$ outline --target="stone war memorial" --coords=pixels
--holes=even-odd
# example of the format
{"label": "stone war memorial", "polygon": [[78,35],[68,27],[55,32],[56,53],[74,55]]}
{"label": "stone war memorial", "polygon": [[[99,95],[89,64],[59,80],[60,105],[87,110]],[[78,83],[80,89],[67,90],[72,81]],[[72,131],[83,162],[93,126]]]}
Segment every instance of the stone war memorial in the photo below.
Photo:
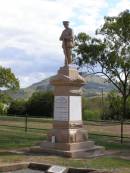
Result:
{"label": "stone war memorial", "polygon": [[88,133],[86,129],[83,124],[82,117],[82,105],[81,88],[84,84],[84,82],[85,82],[83,77],[79,75],[79,73],[74,65],[72,65],[72,49],[74,46],[74,40],[73,31],[69,26],[69,22],[64,20],[63,24],[65,29],[63,31],[60,37],[60,41],[62,41],[62,46],[65,58],[65,61],[64,66],[59,68],[57,75],[56,75],[52,78],[50,82],[54,87],[54,111],[53,128],[49,131],[48,136],[48,140],[41,143],[40,148],[41,151],[53,154],[55,154],[63,156],[76,158],[77,157],[88,157],[102,155],[104,151],[104,147],[98,146],[95,145],[94,142],[88,139]]}

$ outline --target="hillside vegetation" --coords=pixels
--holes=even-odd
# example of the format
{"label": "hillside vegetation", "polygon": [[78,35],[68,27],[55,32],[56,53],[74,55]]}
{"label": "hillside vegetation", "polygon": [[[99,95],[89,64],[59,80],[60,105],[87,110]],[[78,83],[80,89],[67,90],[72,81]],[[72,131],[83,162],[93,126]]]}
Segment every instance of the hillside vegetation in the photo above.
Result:
{"label": "hillside vegetation", "polygon": [[[102,87],[104,91],[104,94],[106,91],[106,93],[110,91],[114,88],[112,84],[106,82],[104,78],[100,76],[94,75],[88,75],[85,73],[82,74],[82,75],[85,79],[86,82],[84,86],[83,87],[83,95],[88,97],[92,97],[101,95]],[[52,77],[49,78],[45,79],[39,82],[35,83],[30,86],[26,88],[22,88],[17,91],[18,92],[10,91],[11,90],[6,91],[12,98],[17,99],[28,99],[34,92],[39,91],[52,91],[54,86],[50,85],[50,80]]]}

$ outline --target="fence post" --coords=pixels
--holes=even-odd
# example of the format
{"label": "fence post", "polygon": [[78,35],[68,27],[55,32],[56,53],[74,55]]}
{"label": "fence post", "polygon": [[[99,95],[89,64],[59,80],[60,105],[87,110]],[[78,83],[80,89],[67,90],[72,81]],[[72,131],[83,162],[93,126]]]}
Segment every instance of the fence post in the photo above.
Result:
{"label": "fence post", "polygon": [[25,132],[27,132],[28,126],[28,116],[26,112],[25,117]]}
{"label": "fence post", "polygon": [[123,142],[123,120],[121,120],[121,145]]}

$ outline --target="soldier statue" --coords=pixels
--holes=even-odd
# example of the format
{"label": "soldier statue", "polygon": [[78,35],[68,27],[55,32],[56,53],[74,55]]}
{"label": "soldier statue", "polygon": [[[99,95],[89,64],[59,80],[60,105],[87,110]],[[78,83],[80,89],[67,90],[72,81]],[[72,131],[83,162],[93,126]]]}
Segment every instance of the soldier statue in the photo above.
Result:
{"label": "soldier statue", "polygon": [[67,66],[72,63],[72,49],[74,46],[74,38],[73,31],[70,27],[69,29],[69,21],[63,21],[63,24],[65,28],[62,33],[60,37],[60,41],[62,41],[62,47],[64,52],[65,58],[65,66]]}

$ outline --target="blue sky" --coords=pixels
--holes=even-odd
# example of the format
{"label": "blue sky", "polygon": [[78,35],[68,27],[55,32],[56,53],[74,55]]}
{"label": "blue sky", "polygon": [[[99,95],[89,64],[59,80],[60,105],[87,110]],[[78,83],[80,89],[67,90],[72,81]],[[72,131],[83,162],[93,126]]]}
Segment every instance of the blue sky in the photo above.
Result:
{"label": "blue sky", "polygon": [[25,87],[30,85],[35,82],[37,82],[51,75],[55,74],[59,67],[63,65],[64,61],[64,57],[59,39],[59,37],[63,29],[62,22],[64,20],[70,20],[70,25],[73,29],[75,34],[81,32],[85,32],[89,34],[93,35],[95,30],[103,24],[103,20],[104,16],[111,16],[118,15],[122,11],[126,9],[130,9],[130,0],[0,0],[0,61],[0,65],[11,68],[20,81],[21,87]]}

